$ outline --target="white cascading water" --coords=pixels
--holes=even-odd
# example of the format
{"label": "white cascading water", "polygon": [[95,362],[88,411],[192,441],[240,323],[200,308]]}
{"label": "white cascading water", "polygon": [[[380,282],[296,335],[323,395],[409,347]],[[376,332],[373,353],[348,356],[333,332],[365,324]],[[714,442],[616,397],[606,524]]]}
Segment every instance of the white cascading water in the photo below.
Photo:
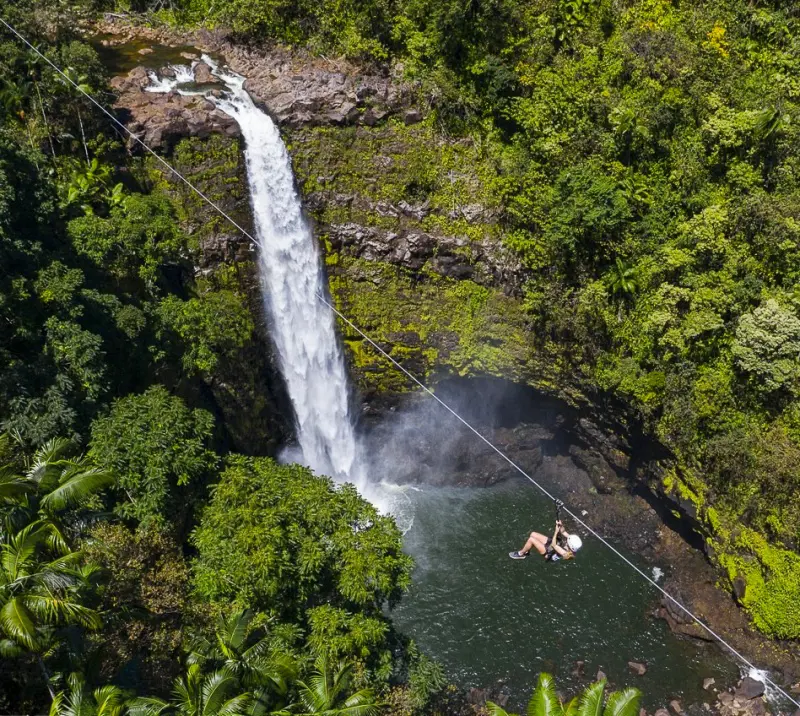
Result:
{"label": "white cascading water", "polygon": [[[348,386],[344,363],[336,336],[333,314],[318,298],[325,286],[317,244],[304,218],[301,203],[295,188],[290,158],[276,126],[268,115],[257,108],[243,86],[245,77],[222,71],[210,58],[203,56],[214,75],[224,82],[228,91],[220,97],[202,93],[221,110],[236,120],[244,136],[246,161],[258,248],[263,297],[282,371],[294,409],[301,461],[317,473],[352,482],[363,493],[366,487],[366,477],[359,452],[348,404]],[[192,68],[173,66],[175,78],[160,78],[152,74],[149,92],[166,92],[177,89],[181,94],[200,94],[190,89],[181,89],[179,85],[195,81]]]}

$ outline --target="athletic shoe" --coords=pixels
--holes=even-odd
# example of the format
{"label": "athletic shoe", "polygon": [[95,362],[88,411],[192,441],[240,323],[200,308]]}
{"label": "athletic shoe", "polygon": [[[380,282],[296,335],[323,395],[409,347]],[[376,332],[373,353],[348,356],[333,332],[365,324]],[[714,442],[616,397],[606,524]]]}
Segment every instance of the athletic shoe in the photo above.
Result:
{"label": "athletic shoe", "polygon": [[519,551],[513,551],[509,553],[509,557],[512,559],[519,560],[527,558],[527,554],[520,553]]}

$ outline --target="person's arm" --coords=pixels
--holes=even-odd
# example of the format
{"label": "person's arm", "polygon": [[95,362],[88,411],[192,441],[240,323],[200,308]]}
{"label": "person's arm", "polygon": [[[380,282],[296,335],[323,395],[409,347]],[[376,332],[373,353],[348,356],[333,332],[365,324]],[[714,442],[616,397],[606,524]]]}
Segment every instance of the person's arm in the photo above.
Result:
{"label": "person's arm", "polygon": [[559,534],[563,534],[565,540],[570,536],[563,527],[563,523],[559,520],[556,524],[556,530],[551,543],[553,549],[560,558],[565,560],[572,559],[574,555],[571,550],[565,549],[557,543],[557,538]]}
{"label": "person's arm", "polygon": [[551,547],[557,550],[557,538],[559,534],[562,530],[563,526],[560,520],[557,519],[554,533],[551,542]]}
{"label": "person's arm", "polygon": [[560,558],[564,560],[571,559],[575,556],[570,550],[562,548],[562,547],[554,543],[553,548]]}

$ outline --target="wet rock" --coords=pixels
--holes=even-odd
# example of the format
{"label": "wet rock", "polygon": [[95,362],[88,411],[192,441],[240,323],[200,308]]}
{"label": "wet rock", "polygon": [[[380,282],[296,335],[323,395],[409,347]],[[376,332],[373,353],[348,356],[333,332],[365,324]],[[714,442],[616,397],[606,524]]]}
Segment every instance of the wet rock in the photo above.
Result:
{"label": "wet rock", "polygon": [[669,705],[671,710],[676,714],[682,714],[683,712],[682,706],[680,702],[676,699],[671,701]]}
{"label": "wet rock", "polygon": [[467,696],[467,701],[472,704],[477,705],[485,705],[487,698],[487,694],[486,690],[473,687],[468,690]]}
{"label": "wet rock", "polygon": [[[143,90],[151,83],[146,71],[143,67],[137,67],[125,76],[112,79],[111,86],[119,94],[115,106],[130,131],[134,132],[147,146],[160,151],[168,151],[181,139],[191,136],[205,138],[215,133],[230,136],[239,136],[239,127],[234,120],[215,108],[211,102],[199,96],[182,96],[174,92],[163,94],[148,93]],[[136,144],[132,143],[130,148],[136,148]]]}
{"label": "wet rock", "polygon": [[704,690],[708,690],[716,683],[714,678],[705,678],[703,681],[703,688]]}
{"label": "wet rock", "polygon": [[[661,605],[655,612],[655,616],[665,620],[670,628],[674,633],[704,641],[713,641],[713,637],[670,599],[665,596],[661,600]],[[691,606],[690,601],[681,586],[668,581],[664,586],[667,592],[673,595],[678,602]]]}
{"label": "wet rock", "polygon": [[655,713],[654,716],[671,716],[668,710],[663,708],[658,708]]}
{"label": "wet rock", "polygon": [[764,683],[750,677],[745,677],[740,683],[734,693],[735,698],[742,700],[749,700],[754,699],[763,695],[765,691],[765,687]]}
{"label": "wet rock", "polygon": [[210,66],[203,62],[199,62],[194,68],[194,73],[195,81],[199,84],[215,84],[220,82],[218,78],[213,75]]}
{"label": "wet rock", "polygon": [[143,48],[138,51],[138,54],[143,56],[148,55],[153,53],[155,51],[151,48]]}
{"label": "wet rock", "polygon": [[596,681],[607,680],[607,675],[602,670],[598,670],[597,674],[596,675]]}
{"label": "wet rock", "polygon": [[[388,262],[417,272],[427,265],[435,272],[448,278],[461,279],[468,278],[482,285],[503,285],[513,292],[515,286],[521,286],[524,282],[526,273],[516,259],[508,256],[504,248],[490,241],[469,241],[463,237],[437,236],[424,232],[401,229],[395,232],[354,223],[327,225],[325,229],[333,248],[355,257],[373,261]],[[397,207],[385,202],[380,202],[368,208],[382,216],[397,218],[405,211],[426,212],[425,205],[414,206],[401,202]],[[326,202],[337,201],[333,193],[323,197],[319,191],[310,199],[310,205],[316,210],[320,210]]]}
{"label": "wet rock", "polygon": [[732,586],[735,599],[741,604],[746,592],[747,585],[745,579],[740,575],[733,580]]}
{"label": "wet rock", "polygon": [[584,675],[585,661],[581,660],[575,661],[575,667],[572,671],[571,674],[573,677],[580,678]]}
{"label": "wet rock", "polygon": [[729,692],[721,692],[718,697],[718,702],[724,706],[731,706],[734,700],[733,694]]}
{"label": "wet rock", "polygon": [[646,665],[640,662],[629,661],[628,664],[629,669],[634,673],[639,676],[643,676],[647,671]]}

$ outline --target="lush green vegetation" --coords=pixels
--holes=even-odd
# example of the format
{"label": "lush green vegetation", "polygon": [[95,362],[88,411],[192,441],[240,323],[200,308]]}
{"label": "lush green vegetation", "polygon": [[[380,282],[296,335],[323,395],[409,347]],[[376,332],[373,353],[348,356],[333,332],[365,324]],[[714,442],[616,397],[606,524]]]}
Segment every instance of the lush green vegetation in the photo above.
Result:
{"label": "lush green vegetation", "polygon": [[[565,704],[560,700],[552,677],[546,673],[541,673],[536,686],[526,708],[526,716],[589,716],[590,714],[606,716],[633,716],[639,712],[639,702],[640,694],[636,688],[630,688],[609,694],[606,701],[605,689],[606,683],[605,679],[596,682]],[[489,701],[487,705],[490,716],[517,716],[508,713],[501,707]]]}
{"label": "lush green vegetation", "polygon": [[[798,179],[798,13],[790,3],[725,0],[683,6],[665,0],[10,1],[3,8],[72,77],[107,101],[106,78],[95,53],[73,35],[80,19],[107,8],[154,10],[168,22],[229,25],[244,39],[301,45],[369,63],[398,60],[417,83],[429,118],[414,130],[397,126],[417,147],[397,156],[375,198],[433,202],[424,229],[480,238],[468,219],[445,217],[445,207],[465,196],[493,208],[492,231],[521,257],[529,274],[523,308],[471,281],[417,288],[417,277],[386,271],[397,290],[422,302],[431,335],[441,323],[464,339],[451,354],[458,371],[503,371],[512,353],[520,379],[555,365],[565,385],[540,384],[562,394],[622,398],[628,418],[667,445],[676,457],[663,488],[695,506],[731,582],[743,579],[743,598],[757,625],[769,634],[800,637],[800,179]],[[383,698],[400,712],[421,711],[442,686],[442,671],[396,634],[384,612],[409,584],[399,533],[352,491],[293,467],[230,453],[234,429],[218,418],[224,410],[217,376],[253,345],[254,323],[236,274],[223,266],[196,276],[200,243],[209,227],[192,227],[190,201],[147,161],[132,157],[104,121],[44,64],[6,37],[0,42],[0,656],[14,667],[2,672],[3,709],[16,712],[40,709],[50,700],[54,713],[349,713],[369,716]],[[532,712],[548,715],[601,712],[603,684],[563,708],[544,677],[535,691]],[[181,166],[196,167],[214,151],[235,167],[230,145],[178,145],[174,157]],[[610,696],[605,714],[635,712],[636,694]],[[477,181],[446,180],[452,168],[468,162]],[[381,312],[391,307],[363,298],[358,311]]]}
{"label": "lush green vegetation", "polygon": [[[209,224],[150,162],[130,155],[105,122],[29,52],[4,37],[0,43],[0,267],[0,659],[0,707],[12,713],[64,713],[199,714],[320,713],[370,716],[388,692],[399,707],[420,710],[444,684],[441,670],[394,630],[385,612],[408,586],[410,567],[393,520],[381,516],[350,487],[340,488],[302,468],[234,455],[235,437],[224,420],[225,376],[244,351],[259,351],[238,270],[221,264],[194,275]],[[71,34],[85,10],[43,2],[29,15],[26,3],[4,6],[4,13],[97,96],[107,99],[106,78],[93,50]],[[175,148],[175,162],[194,163],[198,149],[190,141]],[[210,141],[202,153],[231,163],[230,148]],[[213,194],[229,190],[206,171],[204,189]],[[256,380],[239,367],[241,380]]]}
{"label": "lush green vegetation", "polygon": [[[671,450],[676,466],[663,477],[663,488],[697,511],[729,577],[747,582],[741,599],[761,629],[782,637],[800,637],[796,609],[800,594],[796,568],[800,529],[797,414],[800,409],[800,307],[796,287],[800,262],[798,156],[798,9],[784,2],[725,0],[684,5],[663,0],[619,3],[557,0],[476,2],[409,0],[297,3],[273,1],[214,4],[201,0],[183,0],[161,16],[171,21],[229,25],[247,38],[295,44],[368,61],[401,60],[408,76],[421,82],[420,100],[429,102],[428,131],[471,138],[484,203],[500,211],[498,231],[531,272],[524,294],[530,374],[544,364],[558,365],[558,386],[552,372],[541,377],[544,388],[586,396],[600,405],[607,394],[622,399],[628,422],[637,423]],[[357,158],[343,180],[374,199],[443,200],[449,174],[431,165],[431,150],[446,164],[446,144],[407,142],[408,153],[376,188],[358,188]],[[512,321],[509,340],[488,348],[480,340],[461,342],[453,366],[460,371],[494,370],[505,345],[518,352],[517,321]],[[368,293],[363,296],[365,325],[378,325],[389,308],[376,305]],[[469,236],[435,210],[422,223]],[[346,137],[343,143],[362,152],[380,129]],[[420,310],[422,333],[439,330],[426,305]],[[422,356],[426,368],[436,363],[436,353]],[[391,277],[392,285],[404,286],[407,277]]]}

